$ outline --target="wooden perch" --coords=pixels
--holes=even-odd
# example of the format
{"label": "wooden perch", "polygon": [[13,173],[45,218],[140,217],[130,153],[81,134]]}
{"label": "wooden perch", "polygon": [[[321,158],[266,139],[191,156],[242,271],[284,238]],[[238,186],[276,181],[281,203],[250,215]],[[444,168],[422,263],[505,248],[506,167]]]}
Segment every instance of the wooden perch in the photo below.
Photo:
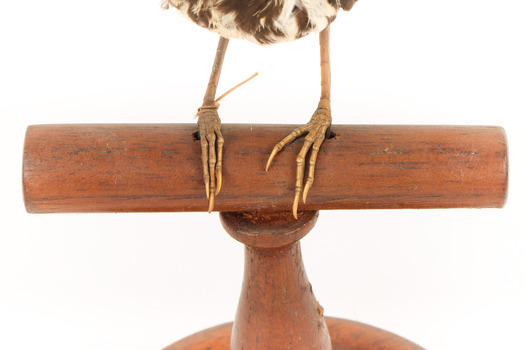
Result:
{"label": "wooden perch", "polygon": [[[508,167],[506,137],[503,128],[483,126],[396,126],[334,125],[331,130],[335,136],[323,143],[317,162],[315,182],[309,193],[307,204],[300,203],[299,210],[337,209],[502,207],[506,200]],[[97,212],[155,212],[206,211],[208,206],[203,183],[200,142],[196,139],[196,124],[90,124],[86,125],[38,125],[27,128],[24,152],[23,169],[24,198],[27,211],[33,213]],[[293,197],[296,168],[295,158],[303,142],[296,141],[277,156],[268,172],[264,170],[267,159],[274,145],[293,129],[292,125],[223,124],[224,140],[223,188],[215,203],[215,211],[291,210]]]}

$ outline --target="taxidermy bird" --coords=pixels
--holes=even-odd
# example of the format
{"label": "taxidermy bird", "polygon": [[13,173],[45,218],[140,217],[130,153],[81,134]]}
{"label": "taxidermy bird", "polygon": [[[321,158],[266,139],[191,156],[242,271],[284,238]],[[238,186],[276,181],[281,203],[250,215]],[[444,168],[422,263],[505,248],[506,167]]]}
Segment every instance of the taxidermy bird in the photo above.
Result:
{"label": "taxidermy bird", "polygon": [[[295,219],[301,193],[305,202],[309,190],[313,184],[316,159],[321,145],[331,124],[330,91],[329,30],[330,25],[340,8],[349,11],[357,0],[163,0],[161,6],[165,9],[174,7],[191,20],[200,26],[220,35],[214,63],[202,106],[198,110],[198,123],[202,153],[202,159],[205,189],[209,204],[209,212],[213,209],[215,196],[219,194],[222,184],[222,155],[224,140],[221,133],[221,122],[217,112],[216,91],[223,62],[228,43],[230,38],[246,39],[261,45],[266,45],[295,40],[312,33],[319,33],[321,64],[321,94],[318,107],[307,124],[296,129],[281,141],[274,146],[266,166],[267,171],[273,159],[280,150],[295,139],[306,134],[305,141],[297,157],[297,168],[294,201],[292,209]],[[306,155],[311,148],[309,171],[303,190],[303,185]]]}

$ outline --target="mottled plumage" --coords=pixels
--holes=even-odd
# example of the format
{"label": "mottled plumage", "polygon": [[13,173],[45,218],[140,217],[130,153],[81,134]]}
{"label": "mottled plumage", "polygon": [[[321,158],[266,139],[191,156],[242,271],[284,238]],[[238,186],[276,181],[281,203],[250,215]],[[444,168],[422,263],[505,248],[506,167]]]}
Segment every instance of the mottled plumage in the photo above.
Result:
{"label": "mottled plumage", "polygon": [[163,8],[173,6],[198,25],[227,38],[235,38],[246,39],[259,44],[269,44],[295,40],[311,33],[316,33],[321,31],[335,19],[338,9],[343,8],[349,11],[355,0],[163,0]]}

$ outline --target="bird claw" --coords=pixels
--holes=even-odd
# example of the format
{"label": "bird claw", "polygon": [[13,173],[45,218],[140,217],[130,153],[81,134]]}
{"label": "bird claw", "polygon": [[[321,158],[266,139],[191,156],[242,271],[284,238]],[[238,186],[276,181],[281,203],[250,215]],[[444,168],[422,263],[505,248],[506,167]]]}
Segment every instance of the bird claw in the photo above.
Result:
{"label": "bird claw", "polygon": [[[273,159],[284,147],[300,136],[306,134],[305,141],[296,159],[297,165],[297,171],[294,200],[292,209],[294,217],[297,219],[297,212],[301,191],[303,192],[303,203],[306,203],[307,195],[314,181],[315,164],[320,147],[324,140],[327,131],[331,124],[332,119],[331,116],[330,105],[327,100],[322,99],[319,103],[317,110],[314,113],[309,122],[305,125],[295,129],[286,137],[274,146],[266,166],[267,172]],[[307,179],[303,190],[303,182],[304,176],[306,155],[311,148],[312,150],[309,160],[309,170]]]}
{"label": "bird claw", "polygon": [[202,152],[203,174],[206,193],[208,201],[208,213],[214,209],[215,196],[219,194],[222,186],[222,153],[224,141],[221,132],[221,122],[216,108],[200,108],[198,114],[198,125]]}

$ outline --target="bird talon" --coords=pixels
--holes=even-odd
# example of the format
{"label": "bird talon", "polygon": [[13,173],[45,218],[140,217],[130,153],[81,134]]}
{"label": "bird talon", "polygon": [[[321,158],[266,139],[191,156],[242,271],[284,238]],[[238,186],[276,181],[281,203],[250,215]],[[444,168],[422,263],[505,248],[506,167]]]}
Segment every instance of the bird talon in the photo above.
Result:
{"label": "bird talon", "polygon": [[293,206],[292,208],[292,212],[295,219],[299,218],[298,217],[297,213],[298,209],[298,205],[300,196],[300,193],[296,193],[294,200]]}
{"label": "bird talon", "polygon": [[208,213],[211,213],[212,209],[213,211],[214,205],[214,199],[215,195],[213,193],[209,199]]}
{"label": "bird talon", "polygon": [[224,140],[221,133],[220,126],[220,120],[216,109],[205,106],[199,110],[198,114],[199,118],[198,122],[202,153],[202,159],[204,180],[206,195],[208,202],[208,213],[214,209],[215,197],[219,192],[222,186],[222,151]]}
{"label": "bird talon", "polygon": [[303,204],[306,204],[306,200],[309,189],[311,188],[312,182],[307,182],[304,188],[303,193]]}
{"label": "bird talon", "polygon": [[[326,136],[326,132],[331,124],[331,115],[329,105],[325,100],[321,100],[317,109],[309,122],[305,125],[294,130],[286,137],[274,146],[266,165],[266,171],[268,171],[270,165],[277,153],[297,138],[307,133],[304,143],[297,157],[296,179],[294,200],[292,208],[293,215],[297,220],[297,215],[299,200],[301,196],[301,189],[303,193],[302,198],[304,203],[306,203],[306,199],[309,191],[313,184],[316,160],[320,147]],[[308,177],[303,190],[303,181],[305,169],[305,160],[311,148],[311,152],[309,160],[309,170]]]}
{"label": "bird talon", "polygon": [[217,186],[216,190],[215,195],[218,195],[221,189],[222,185],[222,171],[218,171],[216,177],[217,175]]}
{"label": "bird talon", "polygon": [[268,170],[271,164],[273,159],[278,152],[277,146],[276,145],[272,151],[271,155],[270,155],[266,165],[266,172],[268,172]]}

